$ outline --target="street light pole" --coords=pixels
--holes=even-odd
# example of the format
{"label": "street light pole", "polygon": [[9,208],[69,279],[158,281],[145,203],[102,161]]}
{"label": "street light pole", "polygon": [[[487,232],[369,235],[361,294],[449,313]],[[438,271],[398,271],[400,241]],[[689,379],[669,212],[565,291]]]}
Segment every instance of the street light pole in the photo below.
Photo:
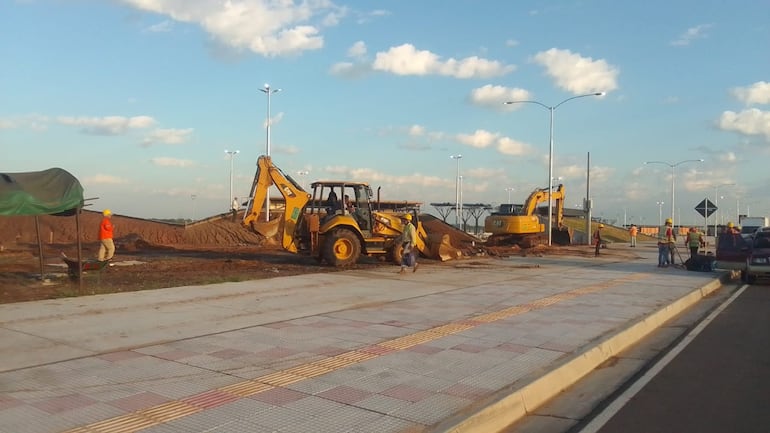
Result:
{"label": "street light pole", "polygon": [[655,203],[659,206],[659,226],[662,226],[662,207],[664,203],[665,202],[660,201]]}
{"label": "street light pole", "polygon": [[512,204],[511,197],[511,192],[515,190],[516,189],[512,187],[508,187],[504,190],[508,192],[508,204]]}
{"label": "street light pole", "polygon": [[548,192],[549,196],[548,211],[548,224],[547,228],[548,234],[548,246],[552,245],[552,223],[553,215],[552,202],[550,198],[553,186],[553,164],[554,142],[554,112],[558,107],[567,102],[574,99],[592,96],[601,96],[605,95],[605,92],[599,92],[593,93],[579,95],[568,98],[553,106],[549,106],[537,101],[532,100],[516,101],[508,101],[503,103],[507,105],[519,103],[530,103],[539,105],[549,110],[550,115],[549,128],[549,147]]}
{"label": "street light pole", "polygon": [[671,168],[671,213],[672,227],[674,222],[675,210],[675,168],[680,165],[685,163],[692,162],[703,162],[705,159],[688,159],[690,160],[685,160],[674,163],[670,163],[662,161],[650,161],[644,162],[645,165],[650,164],[662,164],[667,166]]}
{"label": "street light pole", "polygon": [[[718,218],[719,212],[718,201],[719,197],[718,193],[718,189],[723,186],[733,186],[736,184],[734,183],[725,183],[717,185],[714,187],[715,191],[715,210],[714,217],[715,215],[714,224],[714,230],[715,236],[717,232]],[[740,222],[736,221],[736,225]]]}
{"label": "street light pole", "polygon": [[456,214],[456,225],[460,228],[460,215],[462,211],[462,201],[461,184],[460,165],[460,161],[462,157],[461,153],[456,155],[450,155],[450,159],[455,159],[457,163],[456,178],[456,204],[455,208]]}
{"label": "street light pole", "polygon": [[[271,89],[270,85],[266,83],[262,89],[258,89],[267,95],[266,141],[266,155],[269,157],[271,153],[271,94],[273,94],[281,91],[283,89]],[[270,216],[269,213],[270,207],[269,186],[266,194],[265,207],[265,221],[269,221]]]}
{"label": "street light pole", "polygon": [[239,153],[239,150],[232,151],[226,150],[224,152],[229,155],[230,159],[230,195],[229,199],[228,206],[232,206],[233,196],[233,163],[235,155]]}

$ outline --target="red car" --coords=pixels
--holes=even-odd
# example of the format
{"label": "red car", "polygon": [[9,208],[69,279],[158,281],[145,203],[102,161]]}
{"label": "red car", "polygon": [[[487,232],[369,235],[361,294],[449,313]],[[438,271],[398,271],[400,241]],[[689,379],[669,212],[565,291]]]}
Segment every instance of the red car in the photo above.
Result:
{"label": "red car", "polygon": [[716,269],[740,270],[742,280],[748,283],[754,283],[758,277],[770,277],[770,227],[762,227],[750,235],[746,235],[725,233],[720,235],[717,240],[716,259]]}

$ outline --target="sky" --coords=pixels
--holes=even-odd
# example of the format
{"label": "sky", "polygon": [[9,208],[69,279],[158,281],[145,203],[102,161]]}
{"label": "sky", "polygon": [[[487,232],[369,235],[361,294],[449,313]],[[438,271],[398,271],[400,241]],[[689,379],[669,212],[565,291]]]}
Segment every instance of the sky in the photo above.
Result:
{"label": "sky", "polygon": [[694,207],[707,197],[721,209],[708,223],[734,221],[738,214],[770,215],[770,55],[770,7],[766,1],[689,0],[632,2],[609,0],[542,1],[398,0],[371,2],[346,0],[0,0],[0,172],[11,173],[62,167],[81,180],[89,208],[144,218],[202,218],[229,210],[231,189],[236,198],[248,196],[258,157],[267,151],[267,125],[270,118],[270,153],[275,164],[306,187],[315,180],[351,180],[367,182],[386,200],[422,201],[424,211],[438,215],[430,203],[455,202],[459,173],[463,203],[522,203],[533,190],[549,185],[549,160],[554,184],[564,183],[567,207],[581,207],[587,192],[593,203],[593,216],[628,224],[657,224],[671,214],[673,173],[675,223],[688,225],[705,223]]}

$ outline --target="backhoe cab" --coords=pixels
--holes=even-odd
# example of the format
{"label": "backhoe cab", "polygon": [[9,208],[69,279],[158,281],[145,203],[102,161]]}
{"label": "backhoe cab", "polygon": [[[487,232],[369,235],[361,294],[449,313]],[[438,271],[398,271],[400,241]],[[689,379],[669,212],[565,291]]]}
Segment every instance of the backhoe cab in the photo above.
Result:
{"label": "backhoe cab", "polygon": [[555,224],[552,228],[552,237],[555,244],[566,245],[571,244],[572,234],[568,228],[563,226],[564,204],[564,186],[559,184],[555,191],[549,193],[548,187],[534,190],[527,199],[523,206],[509,206],[502,208],[500,212],[493,213],[485,219],[485,232],[491,233],[486,243],[491,246],[506,245],[518,245],[523,248],[528,248],[536,245],[546,243],[543,235],[546,231],[546,227],[536,212],[538,204],[551,200],[555,200]]}
{"label": "backhoe cab", "polygon": [[[242,224],[269,239],[279,234],[283,248],[290,252],[307,254],[334,266],[352,266],[363,255],[384,257],[400,263],[402,252],[400,238],[403,231],[402,214],[375,211],[372,205],[373,191],[367,183],[347,181],[318,181],[311,184],[312,194],[307,193],[301,186],[275,166],[269,156],[260,156],[257,162],[257,170]],[[416,225],[418,236],[416,247],[424,256],[445,260],[460,257],[461,252],[451,247],[446,238],[436,239],[432,246],[416,211],[412,210],[413,221]],[[282,217],[265,223],[263,204],[270,185],[275,185],[286,201]]]}

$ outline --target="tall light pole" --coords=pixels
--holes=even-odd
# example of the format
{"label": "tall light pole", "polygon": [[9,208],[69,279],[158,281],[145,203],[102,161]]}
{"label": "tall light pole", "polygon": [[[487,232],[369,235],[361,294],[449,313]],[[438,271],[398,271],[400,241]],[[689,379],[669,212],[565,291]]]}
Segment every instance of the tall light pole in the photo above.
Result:
{"label": "tall light pole", "polygon": [[[714,224],[714,232],[716,235],[717,231],[718,220],[719,210],[719,206],[718,208],[719,200],[718,189],[723,186],[733,186],[736,184],[734,183],[724,183],[722,184],[717,185],[714,187],[715,193],[715,212],[714,217],[715,215]],[[735,224],[739,224],[738,220]]]}
{"label": "tall light pole", "polygon": [[460,165],[460,161],[462,157],[461,153],[456,155],[450,155],[450,159],[455,159],[457,163],[456,178],[456,204],[455,208],[456,214],[456,225],[460,228],[460,215],[462,211],[462,201],[461,184]]}
{"label": "tall light pole", "polygon": [[650,164],[662,164],[667,166],[671,168],[671,213],[670,217],[672,221],[672,226],[674,221],[675,209],[675,168],[680,165],[685,163],[692,162],[703,162],[705,159],[688,159],[690,160],[685,160],[674,163],[670,163],[662,161],[650,161],[644,162],[645,165]]}
{"label": "tall light pole", "polygon": [[235,155],[239,153],[239,150],[230,151],[228,150],[223,151],[228,155],[229,155],[230,161],[230,196],[229,198],[228,207],[232,206],[233,196],[233,163]]}
{"label": "tall light pole", "polygon": [[512,187],[508,187],[504,190],[507,191],[508,195],[508,204],[512,204],[511,197],[511,192],[515,190],[516,189]]}
{"label": "tall light pole", "polygon": [[662,207],[664,204],[664,202],[663,201],[659,201],[655,203],[659,206],[659,226],[662,226]]}
{"label": "tall light pole", "polygon": [[[271,153],[271,95],[275,93],[279,92],[283,89],[272,89],[269,84],[266,83],[262,89],[258,89],[267,95],[266,141],[266,155],[269,157]],[[266,195],[265,208],[265,221],[269,221],[270,216],[269,214],[270,206],[269,187]]]}
{"label": "tall light pole", "polygon": [[[296,172],[298,176],[303,176],[303,177],[309,174],[309,170],[301,170]],[[302,180],[300,183],[303,188],[304,188],[304,183]]]}
{"label": "tall light pole", "polygon": [[547,228],[548,234],[548,246],[552,245],[552,221],[553,217],[552,202],[550,199],[550,195],[553,187],[553,170],[554,136],[554,112],[558,107],[567,102],[574,99],[592,96],[601,96],[605,95],[605,92],[597,92],[570,97],[553,106],[549,106],[537,101],[532,100],[516,101],[508,101],[503,104],[507,105],[519,103],[530,103],[539,105],[549,110],[550,114],[549,131],[549,152],[548,189],[549,193],[548,214],[548,224]]}

